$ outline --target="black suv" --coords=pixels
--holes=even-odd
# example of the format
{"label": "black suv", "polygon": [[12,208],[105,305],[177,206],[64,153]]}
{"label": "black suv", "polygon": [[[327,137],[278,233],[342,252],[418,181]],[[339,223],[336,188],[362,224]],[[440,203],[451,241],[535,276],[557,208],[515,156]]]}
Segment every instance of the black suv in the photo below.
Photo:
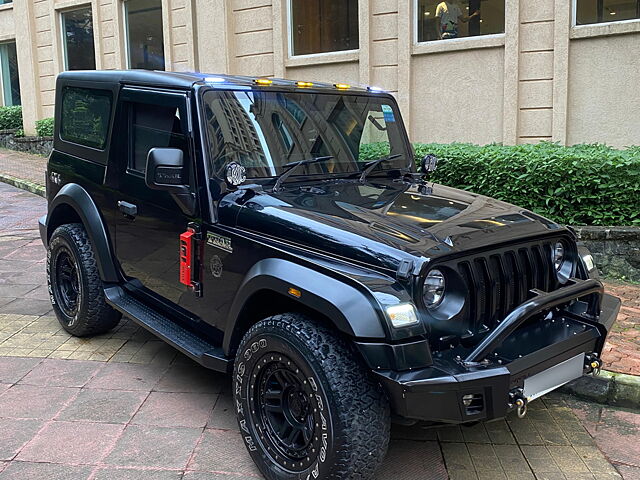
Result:
{"label": "black suv", "polygon": [[590,255],[577,244],[573,232],[529,211],[492,199],[428,182],[437,159],[427,156],[417,172],[413,152],[394,97],[376,89],[274,79],[135,71],[62,73],[57,80],[54,148],[47,170],[48,214],[40,220],[41,237],[47,248],[50,298],[62,326],[72,335],[85,336],[109,331],[126,315],[205,367],[233,374],[234,404],[242,437],[256,463],[267,479],[370,479],[387,450],[391,421],[465,423],[502,417],[514,409],[523,417],[528,402],[577,377],[600,369],[600,352],[620,305],[618,299],[604,294]]}

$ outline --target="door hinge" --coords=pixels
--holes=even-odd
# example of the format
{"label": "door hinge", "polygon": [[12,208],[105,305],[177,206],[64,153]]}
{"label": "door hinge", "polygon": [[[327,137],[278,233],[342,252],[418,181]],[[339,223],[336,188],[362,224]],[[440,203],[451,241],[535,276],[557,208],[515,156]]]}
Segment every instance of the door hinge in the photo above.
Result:
{"label": "door hinge", "polygon": [[201,278],[203,247],[202,236],[200,226],[191,222],[186,231],[180,235],[179,250],[180,263],[179,270],[179,279],[181,283],[185,285],[198,297],[202,297],[203,293]]}

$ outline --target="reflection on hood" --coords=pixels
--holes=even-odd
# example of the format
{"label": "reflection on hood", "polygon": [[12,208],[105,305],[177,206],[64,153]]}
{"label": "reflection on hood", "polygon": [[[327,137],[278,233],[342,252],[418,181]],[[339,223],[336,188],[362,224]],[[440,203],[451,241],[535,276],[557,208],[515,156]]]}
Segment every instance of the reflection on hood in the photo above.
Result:
{"label": "reflection on hood", "polygon": [[238,226],[316,250],[394,269],[401,260],[410,257],[432,257],[540,234],[561,228],[556,224],[525,210],[497,200],[434,184],[429,193],[420,193],[419,189],[401,181],[384,179],[368,185],[350,181],[320,183],[312,187],[289,187],[284,192],[258,194],[246,204],[238,218]]}

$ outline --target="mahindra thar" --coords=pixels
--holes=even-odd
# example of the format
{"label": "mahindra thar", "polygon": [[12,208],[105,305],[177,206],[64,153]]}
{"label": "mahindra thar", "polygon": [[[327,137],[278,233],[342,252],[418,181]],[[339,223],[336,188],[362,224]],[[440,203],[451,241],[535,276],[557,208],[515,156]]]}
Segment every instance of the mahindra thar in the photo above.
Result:
{"label": "mahindra thar", "polygon": [[203,366],[232,375],[235,414],[245,446],[266,479],[371,479],[386,453],[391,421],[408,424],[420,421],[460,424],[500,418],[513,410],[524,417],[528,403],[575,378],[600,370],[602,346],[620,307],[619,300],[604,293],[590,254],[578,244],[572,231],[530,211],[493,199],[429,182],[438,160],[428,154],[418,167],[394,96],[373,88],[261,78],[141,71],[64,72],[57,78],[54,145],[46,174],[48,214],[40,219],[41,238],[48,250],[47,265],[50,299],[60,323],[71,335],[86,336],[108,332],[124,314]]}

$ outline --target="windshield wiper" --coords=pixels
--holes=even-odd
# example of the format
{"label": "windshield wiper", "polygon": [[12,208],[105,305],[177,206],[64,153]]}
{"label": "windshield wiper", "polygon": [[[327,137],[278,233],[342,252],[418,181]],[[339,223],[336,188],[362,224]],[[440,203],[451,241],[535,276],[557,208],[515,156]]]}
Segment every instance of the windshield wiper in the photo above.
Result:
{"label": "windshield wiper", "polygon": [[367,175],[381,163],[383,162],[392,160],[403,156],[403,154],[395,154],[388,156],[379,158],[379,159],[366,163],[365,167],[360,176],[359,181],[361,183],[365,183]]}
{"label": "windshield wiper", "polygon": [[326,156],[315,157],[310,159],[293,162],[284,165],[285,170],[277,179],[274,185],[273,190],[275,192],[281,191],[283,189],[282,185],[285,180],[291,175],[296,168],[302,165],[307,165],[325,161],[334,158],[334,156],[330,155]]}

